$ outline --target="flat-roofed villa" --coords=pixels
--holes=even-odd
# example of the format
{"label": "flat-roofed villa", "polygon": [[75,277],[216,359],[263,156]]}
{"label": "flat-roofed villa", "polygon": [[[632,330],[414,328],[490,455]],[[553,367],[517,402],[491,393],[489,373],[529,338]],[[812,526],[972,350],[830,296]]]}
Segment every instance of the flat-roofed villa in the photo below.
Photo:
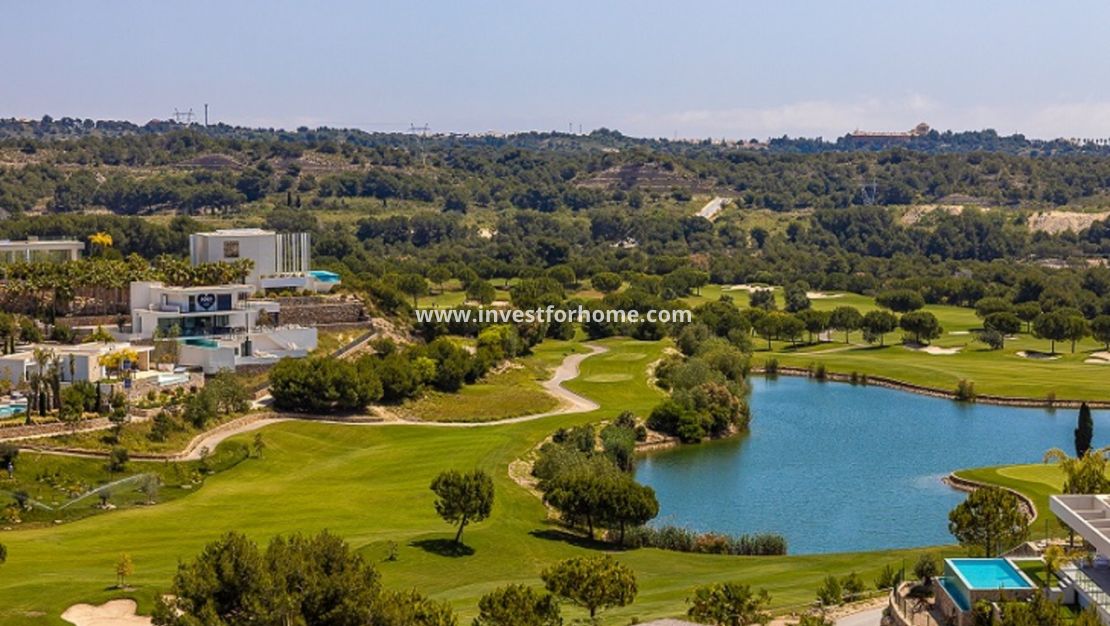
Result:
{"label": "flat-roofed villa", "polygon": [[304,290],[320,293],[328,292],[341,281],[339,276],[332,272],[311,269],[311,238],[309,233],[282,233],[256,228],[240,228],[190,234],[190,258],[193,265],[251,259],[254,265],[246,280],[260,290]]}
{"label": "flat-roofed villa", "polygon": [[180,341],[177,358],[181,365],[200,368],[207,374],[244,365],[272,363],[283,357],[304,357],[317,346],[317,332],[315,328],[280,324],[280,304],[274,300],[251,298],[257,287],[251,284],[184,287],[169,286],[157,281],[131,282],[130,299],[132,323],[130,338],[136,340],[175,337]]}
{"label": "flat-roofed villa", "polygon": [[71,239],[40,239],[33,238],[26,240],[0,240],[0,264],[16,262],[41,262],[45,261],[60,262],[77,260],[86,246],[83,242]]}
{"label": "flat-roofed villa", "polygon": [[15,352],[0,356],[0,376],[9,381],[13,386],[28,380],[31,375],[38,372],[39,366],[36,360],[36,351],[46,351],[58,360],[58,372],[62,382],[73,382],[77,381],[98,382],[108,377],[109,373],[105,365],[100,362],[106,356],[115,352],[126,351],[135,358],[129,360],[128,366],[132,373],[140,373],[150,371],[152,346],[134,345],[128,342],[92,342],[72,345],[64,344],[34,344],[18,346]]}
{"label": "flat-roofed villa", "polygon": [[1073,562],[1063,567],[1059,574],[1062,585],[1070,591],[1081,606],[1096,605],[1103,624],[1110,626],[1110,495],[1052,495],[1049,501],[1050,510],[1058,517],[1060,521],[1082,538],[1094,552],[1089,559]]}

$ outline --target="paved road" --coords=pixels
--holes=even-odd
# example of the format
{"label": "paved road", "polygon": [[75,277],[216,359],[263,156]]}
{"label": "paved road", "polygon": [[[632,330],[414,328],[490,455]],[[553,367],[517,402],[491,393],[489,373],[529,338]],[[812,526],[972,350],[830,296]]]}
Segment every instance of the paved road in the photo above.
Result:
{"label": "paved road", "polygon": [[878,608],[846,616],[837,620],[836,626],[879,626],[882,616],[883,608]]}
{"label": "paved road", "polygon": [[727,198],[719,197],[714,197],[711,201],[704,206],[697,214],[697,216],[702,217],[708,220],[712,221],[722,209],[724,204],[727,200]]}

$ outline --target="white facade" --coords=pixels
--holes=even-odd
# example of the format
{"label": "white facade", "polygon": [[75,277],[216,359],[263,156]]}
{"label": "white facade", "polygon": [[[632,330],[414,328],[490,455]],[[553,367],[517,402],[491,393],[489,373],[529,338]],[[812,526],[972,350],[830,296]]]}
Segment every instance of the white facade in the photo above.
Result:
{"label": "white facade", "polygon": [[84,381],[96,382],[107,376],[106,368],[99,362],[102,357],[117,351],[127,350],[135,353],[136,357],[130,368],[135,371],[147,371],[150,366],[150,354],[154,348],[150,346],[139,346],[124,342],[115,342],[109,343],[94,342],[74,345],[44,344],[22,346],[14,353],[0,356],[0,376],[15,385],[27,380],[29,376],[38,371],[38,365],[35,360],[35,349],[45,351],[56,360],[62,382]]}
{"label": "white facade", "polygon": [[[273,326],[280,322],[280,306],[276,301],[249,298],[255,290],[255,285],[228,285],[193,287],[179,287],[167,286],[160,282],[133,282],[130,287],[133,339],[147,340],[160,336],[176,336],[179,342],[178,363],[213,373],[243,365],[272,363],[283,357],[303,357],[317,347],[317,329],[294,326]],[[263,317],[268,318],[268,323],[260,327]]]}
{"label": "white facade", "polygon": [[1062,587],[1065,591],[1065,598],[1069,595],[1083,607],[1094,605],[1097,609],[1102,623],[1110,626],[1110,495],[1054,495],[1049,497],[1049,507],[1062,523],[1079,535],[1093,548],[1096,554],[1089,564],[1074,562],[1063,567],[1059,573]]}
{"label": "white facade", "polygon": [[253,260],[253,267],[246,281],[260,289],[293,289],[326,292],[339,282],[337,276],[327,272],[312,272],[311,267],[311,241],[309,233],[282,233],[254,228],[224,229],[190,235],[190,258],[194,266],[204,263],[229,262],[245,259]]}
{"label": "white facade", "polygon": [[42,240],[32,239],[22,241],[0,240],[0,263],[42,261],[70,261],[78,259],[85,246],[83,242],[69,239],[57,240]]}

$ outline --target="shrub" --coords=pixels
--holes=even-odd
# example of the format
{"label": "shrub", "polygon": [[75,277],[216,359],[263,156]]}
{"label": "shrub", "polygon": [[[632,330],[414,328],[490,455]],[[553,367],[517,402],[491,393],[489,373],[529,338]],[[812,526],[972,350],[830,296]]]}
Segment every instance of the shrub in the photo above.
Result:
{"label": "shrub", "polygon": [[974,382],[966,379],[961,379],[958,384],[955,393],[956,399],[963,402],[975,402],[976,396]]}
{"label": "shrub", "polygon": [[832,606],[841,604],[843,601],[843,589],[840,580],[834,576],[830,575],[826,577],[817,591],[817,598],[822,606]]}
{"label": "shrub", "polygon": [[777,358],[770,358],[765,361],[764,367],[764,371],[765,375],[770,376],[774,376],[778,374],[779,368],[779,363]]}
{"label": "shrub", "polygon": [[787,543],[783,536],[771,533],[732,535],[717,533],[697,533],[684,528],[667,525],[656,527],[643,527],[627,530],[624,545],[631,548],[650,547],[681,552],[705,553],[750,556],[774,556],[787,554]]}

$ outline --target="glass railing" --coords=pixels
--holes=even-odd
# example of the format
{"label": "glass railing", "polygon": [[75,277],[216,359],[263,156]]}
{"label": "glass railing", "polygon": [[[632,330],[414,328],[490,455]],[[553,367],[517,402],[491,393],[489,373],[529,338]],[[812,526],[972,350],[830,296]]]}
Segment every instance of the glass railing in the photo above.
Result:
{"label": "glass railing", "polygon": [[1063,573],[1071,579],[1075,588],[1079,590],[1093,602],[1101,608],[1104,613],[1110,613],[1110,593],[1108,593],[1092,578],[1088,574],[1078,567],[1073,566],[1062,569]]}

